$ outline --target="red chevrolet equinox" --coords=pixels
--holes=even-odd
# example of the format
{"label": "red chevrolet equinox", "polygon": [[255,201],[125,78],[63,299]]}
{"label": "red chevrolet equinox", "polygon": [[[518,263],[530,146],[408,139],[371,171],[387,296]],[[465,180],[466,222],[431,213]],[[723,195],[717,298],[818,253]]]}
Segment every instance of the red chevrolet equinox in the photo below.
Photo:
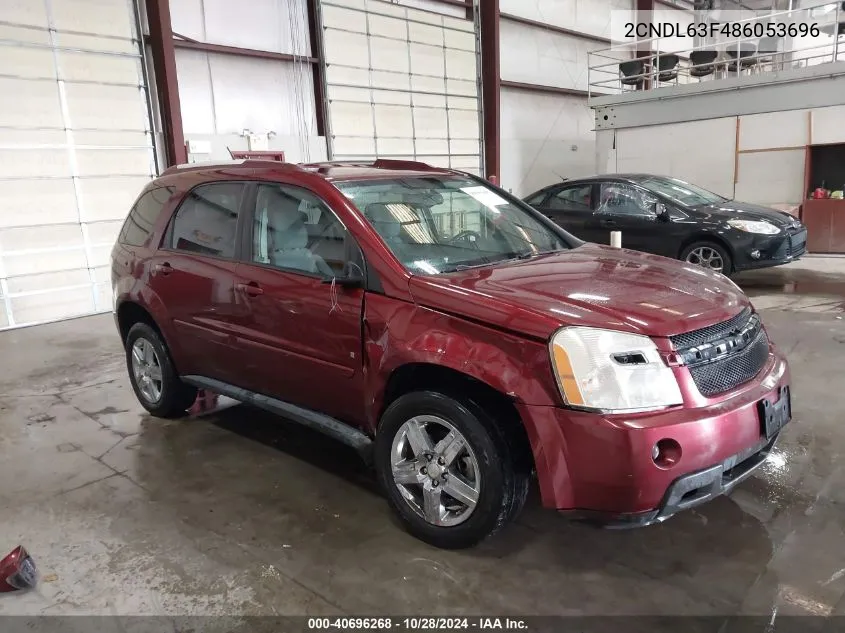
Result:
{"label": "red chevrolet equinox", "polygon": [[535,475],[544,506],[617,527],[648,525],[729,491],[764,461],[791,414],[788,367],[742,290],[721,274],[661,257],[581,242],[504,190],[472,175],[413,162],[378,160],[373,163],[296,165],[263,161],[171,168],[145,188],[130,212],[113,251],[114,308],[131,382],[140,403],[156,417],[182,417],[201,389],[229,396],[317,429],[358,449],[374,466],[389,503],[412,534],[441,548],[469,547],[496,531],[519,513]]}

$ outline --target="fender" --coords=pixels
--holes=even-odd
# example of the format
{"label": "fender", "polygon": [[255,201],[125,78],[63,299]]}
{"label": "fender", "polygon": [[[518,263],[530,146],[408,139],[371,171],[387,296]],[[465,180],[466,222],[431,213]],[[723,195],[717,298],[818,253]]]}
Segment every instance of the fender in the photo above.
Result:
{"label": "fender", "polygon": [[384,393],[392,372],[409,363],[425,363],[451,369],[478,380],[510,398],[516,403],[551,406],[560,405],[547,346],[407,302],[402,302],[379,295],[368,295],[365,308],[364,327],[366,362],[366,411],[369,430],[374,433],[384,406]]}

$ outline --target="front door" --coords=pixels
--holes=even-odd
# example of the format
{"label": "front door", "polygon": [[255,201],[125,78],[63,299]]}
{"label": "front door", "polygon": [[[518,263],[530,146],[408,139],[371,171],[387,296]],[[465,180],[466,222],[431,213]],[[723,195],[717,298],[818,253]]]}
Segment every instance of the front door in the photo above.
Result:
{"label": "front door", "polygon": [[183,374],[196,374],[230,382],[237,373],[231,362],[232,323],[237,311],[234,283],[237,264],[237,242],[239,209],[245,184],[233,182],[221,182],[202,185],[188,193],[172,219],[162,245],[150,262],[150,287],[167,308],[176,340],[171,342],[178,370]]}
{"label": "front door", "polygon": [[560,226],[580,239],[587,241],[598,241],[599,234],[591,225],[593,211],[594,185],[590,183],[567,186],[554,190],[541,205],[537,207],[539,211],[551,219]]}
{"label": "front door", "polygon": [[618,182],[604,182],[599,185],[600,190],[595,212],[591,222],[593,229],[600,238],[594,241],[606,244],[610,243],[610,232],[622,231],[622,247],[662,255],[667,247],[666,223],[658,220],[655,209],[656,198],[645,190],[628,183]]}
{"label": "front door", "polygon": [[243,381],[246,388],[356,424],[365,422],[361,333],[364,292],[363,288],[345,288],[331,280],[345,275],[352,266],[363,267],[363,260],[357,245],[333,212],[311,192],[296,186],[279,184],[255,185],[249,210],[249,238],[243,260],[237,270],[236,292],[243,310],[238,343],[244,354]]}

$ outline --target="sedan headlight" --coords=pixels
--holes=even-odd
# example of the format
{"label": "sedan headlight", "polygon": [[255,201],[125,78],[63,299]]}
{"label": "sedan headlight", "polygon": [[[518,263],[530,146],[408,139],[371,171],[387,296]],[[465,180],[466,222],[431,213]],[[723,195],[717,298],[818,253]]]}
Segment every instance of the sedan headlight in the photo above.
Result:
{"label": "sedan headlight", "polygon": [[750,233],[772,235],[779,233],[780,229],[771,223],[764,221],[736,220],[730,220],[726,223],[733,228]]}
{"label": "sedan headlight", "polygon": [[575,407],[615,412],[653,409],[682,404],[682,396],[673,372],[663,361],[654,342],[648,337],[639,335],[586,327],[566,327],[556,332],[551,341],[552,362],[560,389],[567,404]]}

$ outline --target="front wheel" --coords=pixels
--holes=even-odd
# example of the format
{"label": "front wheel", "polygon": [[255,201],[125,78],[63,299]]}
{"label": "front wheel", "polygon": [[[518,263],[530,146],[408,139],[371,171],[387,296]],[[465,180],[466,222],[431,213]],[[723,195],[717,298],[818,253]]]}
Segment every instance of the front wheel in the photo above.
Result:
{"label": "front wheel", "polygon": [[732,261],[730,255],[722,245],[709,241],[700,241],[687,246],[682,252],[680,256],[680,260],[726,275],[730,275],[732,271]]}
{"label": "front wheel", "polygon": [[441,548],[453,549],[470,547],[496,532],[520,510],[527,494],[529,473],[516,467],[517,462],[501,430],[482,408],[467,400],[457,400],[441,393],[425,391],[406,394],[392,403],[383,416],[376,440],[375,457],[378,476],[390,504],[411,534],[424,541]]}

